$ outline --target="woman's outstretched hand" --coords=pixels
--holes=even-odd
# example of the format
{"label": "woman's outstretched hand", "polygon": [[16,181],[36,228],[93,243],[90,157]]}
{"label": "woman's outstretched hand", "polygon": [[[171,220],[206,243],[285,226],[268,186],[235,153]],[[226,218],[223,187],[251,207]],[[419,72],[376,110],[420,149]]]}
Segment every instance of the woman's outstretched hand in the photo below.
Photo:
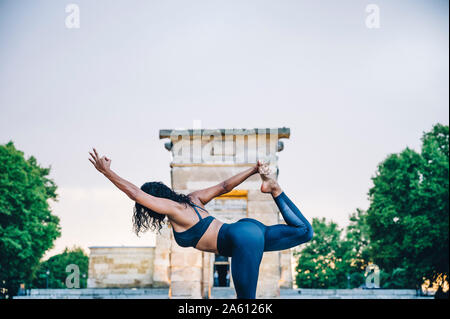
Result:
{"label": "woman's outstretched hand", "polygon": [[89,152],[92,158],[89,158],[89,160],[94,166],[98,171],[104,174],[110,170],[111,160],[105,156],[100,157],[97,152],[95,148],[93,148],[93,153]]}

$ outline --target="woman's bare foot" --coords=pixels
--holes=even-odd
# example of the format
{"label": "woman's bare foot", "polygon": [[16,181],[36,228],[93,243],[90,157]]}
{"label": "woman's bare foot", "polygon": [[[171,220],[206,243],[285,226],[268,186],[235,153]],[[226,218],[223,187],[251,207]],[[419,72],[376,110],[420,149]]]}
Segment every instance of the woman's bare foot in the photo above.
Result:
{"label": "woman's bare foot", "polygon": [[279,185],[275,179],[273,173],[270,169],[269,165],[268,164],[261,161],[258,161],[258,171],[262,179],[261,192],[266,193],[271,193],[273,197],[276,197],[282,193],[282,191]]}

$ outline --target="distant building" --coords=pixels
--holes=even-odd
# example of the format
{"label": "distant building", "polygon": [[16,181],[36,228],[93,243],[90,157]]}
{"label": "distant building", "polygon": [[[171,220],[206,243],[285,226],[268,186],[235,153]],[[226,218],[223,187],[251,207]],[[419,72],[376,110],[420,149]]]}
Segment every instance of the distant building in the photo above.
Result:
{"label": "distant building", "polygon": [[[222,286],[233,285],[230,266],[230,258],[188,248],[179,247],[174,240],[171,227],[166,224],[156,238],[156,247],[91,247],[88,287],[92,288],[119,287],[168,287],[170,298],[210,298],[212,286]],[[289,138],[291,131],[287,128],[275,129],[203,130],[160,130],[160,139],[170,139],[164,146],[172,153],[171,172],[171,185],[174,190],[184,194],[214,185],[255,164],[258,158],[270,161],[272,167],[278,170],[278,158],[276,154],[284,148],[280,138]],[[271,196],[260,192],[261,179],[258,175],[254,175],[236,189],[210,202],[206,207],[211,214],[223,222],[230,223],[245,217],[254,218],[268,225],[284,222]],[[292,253],[290,249],[279,252],[266,252],[261,263],[257,294],[258,298],[279,298],[280,288],[292,288],[293,280],[291,263]]]}
{"label": "distant building", "polygon": [[90,251],[89,260],[88,288],[144,288],[153,287],[153,276],[155,247],[89,247]]}

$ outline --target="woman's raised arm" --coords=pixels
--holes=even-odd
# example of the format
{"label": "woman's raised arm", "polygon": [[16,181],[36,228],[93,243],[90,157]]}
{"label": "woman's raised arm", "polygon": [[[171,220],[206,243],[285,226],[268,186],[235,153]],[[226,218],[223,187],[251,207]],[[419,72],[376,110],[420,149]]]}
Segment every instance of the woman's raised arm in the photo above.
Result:
{"label": "woman's raised arm", "polygon": [[171,215],[181,209],[181,205],[174,201],[167,199],[153,196],[144,192],[137,186],[124,179],[111,170],[110,166],[111,164],[111,160],[105,156],[100,157],[94,147],[93,152],[89,152],[92,158],[89,158],[89,160],[99,172],[100,172],[114,184],[118,188],[122,191],[132,200],[160,214]]}
{"label": "woman's raised arm", "polygon": [[211,187],[193,192],[188,195],[193,199],[197,199],[204,205],[205,205],[214,198],[227,193],[234,189],[237,186],[243,182],[248,178],[256,173],[258,173],[258,169],[261,164],[258,160],[258,162],[255,166],[248,169],[238,174],[231,177],[223,182]]}

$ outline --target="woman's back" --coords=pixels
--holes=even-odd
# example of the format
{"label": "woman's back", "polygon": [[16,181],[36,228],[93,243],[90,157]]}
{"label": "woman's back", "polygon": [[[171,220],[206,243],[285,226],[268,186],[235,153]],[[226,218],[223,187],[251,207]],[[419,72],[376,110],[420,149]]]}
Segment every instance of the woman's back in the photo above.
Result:
{"label": "woman's back", "polygon": [[217,235],[219,230],[223,223],[218,220],[209,214],[207,210],[197,205],[193,204],[194,205],[186,205],[186,209],[182,210],[178,216],[172,216],[169,220],[172,226],[174,238],[177,244],[182,247],[193,247],[200,250],[217,253]]}
{"label": "woman's back", "polygon": [[197,223],[185,230],[181,232],[178,232],[173,229],[174,238],[178,245],[182,247],[193,247],[195,248],[198,242],[202,237],[207,230],[209,226],[214,219],[214,217],[209,215],[205,218],[202,218],[197,209],[198,208],[204,210],[206,213],[207,211],[201,207],[194,204],[191,206],[195,211],[199,219]]}

